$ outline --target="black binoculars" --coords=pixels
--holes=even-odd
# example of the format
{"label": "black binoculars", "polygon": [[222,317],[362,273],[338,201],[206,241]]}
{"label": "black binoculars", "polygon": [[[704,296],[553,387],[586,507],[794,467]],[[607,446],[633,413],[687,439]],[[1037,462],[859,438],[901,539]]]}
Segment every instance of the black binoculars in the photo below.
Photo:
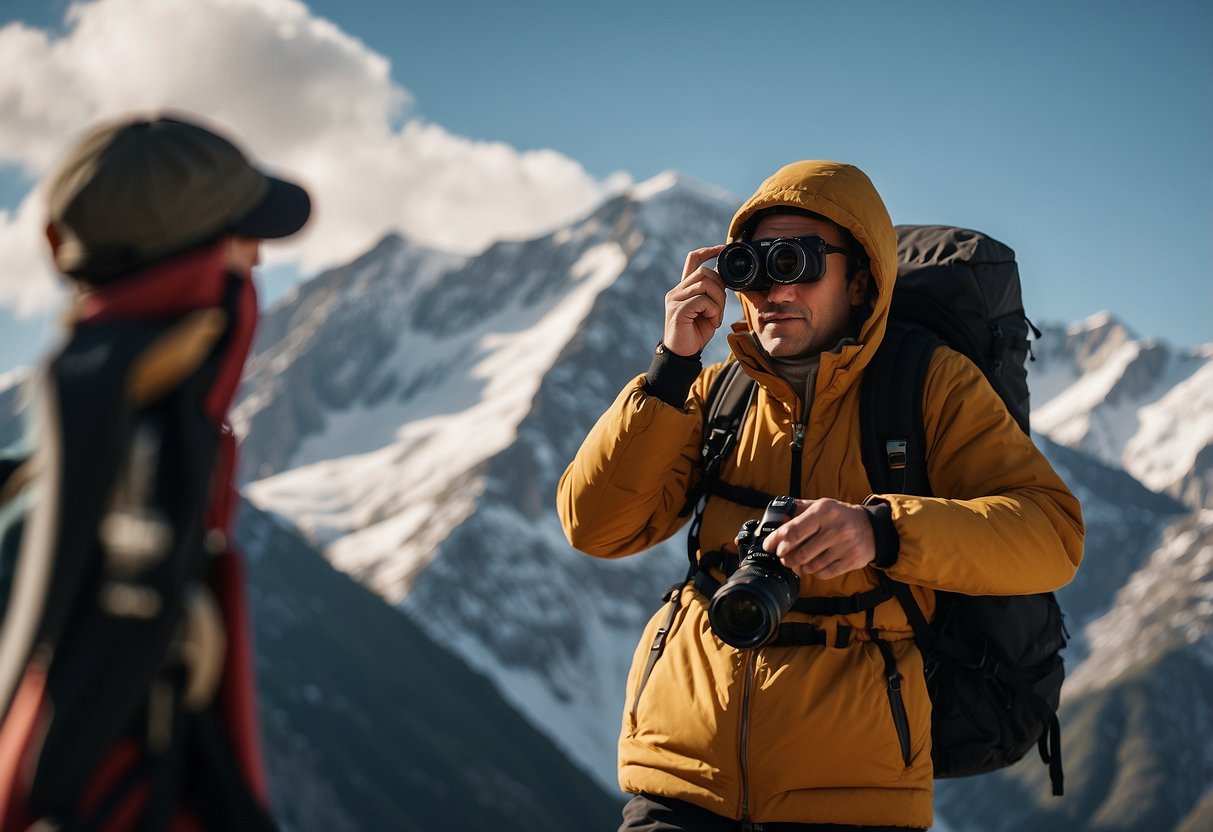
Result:
{"label": "black binoculars", "polygon": [[727,245],[717,257],[717,270],[726,286],[736,291],[766,291],[775,283],[787,284],[816,282],[825,275],[826,255],[833,253],[849,255],[848,250],[828,244],[818,236],[786,237],[754,242],[737,242]]}

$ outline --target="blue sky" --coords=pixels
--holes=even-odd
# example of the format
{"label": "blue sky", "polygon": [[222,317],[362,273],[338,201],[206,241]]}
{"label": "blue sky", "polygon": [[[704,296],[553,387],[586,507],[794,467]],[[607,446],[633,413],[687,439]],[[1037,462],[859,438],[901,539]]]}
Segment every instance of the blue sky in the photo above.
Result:
{"label": "blue sky", "polygon": [[[313,0],[309,8],[391,61],[391,78],[413,97],[403,118],[426,120],[462,137],[505,142],[521,150],[553,148],[601,179],[620,170],[639,180],[671,167],[744,197],[777,166],[800,158],[836,158],[862,166],[886,198],[895,222],[960,224],[985,230],[1017,249],[1029,317],[1039,321],[1073,321],[1107,308],[1138,333],[1185,346],[1213,342],[1213,4],[1201,1],[979,4],[954,2],[612,3],[369,3],[352,0]],[[0,25],[18,19],[39,27],[60,28],[66,3],[0,0]],[[0,170],[0,208],[13,209],[30,184],[11,165]],[[0,312],[0,370],[19,352],[11,315]]]}

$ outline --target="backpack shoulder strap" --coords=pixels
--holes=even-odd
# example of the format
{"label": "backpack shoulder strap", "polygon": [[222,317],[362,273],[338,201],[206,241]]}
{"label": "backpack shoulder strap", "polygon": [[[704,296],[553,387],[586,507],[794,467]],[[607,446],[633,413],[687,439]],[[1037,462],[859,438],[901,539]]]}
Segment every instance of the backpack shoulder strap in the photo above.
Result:
{"label": "backpack shoulder strap", "polygon": [[757,386],[736,361],[729,361],[714,379],[703,407],[704,419],[701,449],[697,466],[700,474],[699,481],[691,488],[681,513],[682,517],[688,515],[710,491],[718,478],[721,465],[733,450],[743,419],[753,400]]}
{"label": "backpack shoulder strap", "polygon": [[720,467],[733,450],[745,415],[752,403],[757,386],[736,361],[729,361],[713,382],[704,405],[703,439],[698,464],[700,475],[698,482],[691,488],[681,515],[694,513],[688,530],[687,547],[688,558],[693,573],[697,565],[697,553],[700,547],[699,535],[706,499],[717,489]]}
{"label": "backpack shoulder strap", "polygon": [[[923,395],[927,370],[936,348],[944,343],[939,337],[923,327],[902,322],[890,322],[883,341],[863,376],[860,409],[861,449],[865,468],[873,493],[894,493],[927,496],[932,494],[926,467],[926,443],[923,413]],[[880,582],[900,603],[914,632],[916,643],[924,656],[930,656],[937,645],[936,635],[916,601],[908,585],[880,573]]]}
{"label": "backpack shoulder strap", "polygon": [[[719,436],[731,436],[735,439],[741,421],[751,402],[756,386],[755,382],[743,371],[741,365],[735,361],[729,361],[714,382],[709,392],[708,399],[705,403],[705,447]],[[724,447],[723,454],[726,455],[731,448],[731,443]]]}
{"label": "backpack shoulder strap", "polygon": [[944,342],[923,327],[891,321],[878,351],[864,373],[861,392],[860,417],[862,458],[873,492],[931,495],[926,465],[926,444],[923,414],[923,392],[927,372],[934,350]]}

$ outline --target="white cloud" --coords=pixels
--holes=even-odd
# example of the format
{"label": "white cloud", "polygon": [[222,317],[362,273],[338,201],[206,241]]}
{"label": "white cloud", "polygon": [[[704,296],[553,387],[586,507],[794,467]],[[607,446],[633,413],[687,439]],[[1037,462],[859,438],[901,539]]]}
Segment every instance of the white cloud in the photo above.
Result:
{"label": "white cloud", "polygon": [[[270,248],[268,262],[296,261],[305,273],[355,257],[389,230],[399,230],[417,240],[453,250],[475,251],[494,239],[539,234],[590,209],[606,189],[574,161],[551,150],[520,152],[506,145],[454,136],[437,125],[406,119],[412,96],[391,78],[389,61],[295,0],[100,0],[71,6],[62,36],[12,23],[0,29],[0,163],[14,164],[35,177],[45,177],[70,142],[92,122],[128,112],[173,109],[199,114],[235,138],[256,160],[308,185],[317,204],[313,222],[298,241]],[[0,271],[0,303],[28,313],[52,303],[56,290],[41,240],[44,206],[35,188],[15,212],[0,212],[0,249],[6,252]]]}

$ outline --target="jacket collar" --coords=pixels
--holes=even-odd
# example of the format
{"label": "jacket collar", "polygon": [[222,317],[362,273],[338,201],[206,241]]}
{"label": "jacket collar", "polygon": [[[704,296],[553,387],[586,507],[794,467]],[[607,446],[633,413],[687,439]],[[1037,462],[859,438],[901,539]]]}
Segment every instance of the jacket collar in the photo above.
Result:
{"label": "jacket collar", "polygon": [[[745,320],[733,324],[733,332],[727,337],[733,354],[747,374],[767,390],[768,394],[787,405],[797,420],[803,419],[804,405],[799,394],[788,381],[778,374],[770,357],[761,346]],[[864,346],[847,337],[832,349],[821,353],[815,392],[811,400],[813,405],[839,397],[859,376],[864,362],[857,361]]]}

